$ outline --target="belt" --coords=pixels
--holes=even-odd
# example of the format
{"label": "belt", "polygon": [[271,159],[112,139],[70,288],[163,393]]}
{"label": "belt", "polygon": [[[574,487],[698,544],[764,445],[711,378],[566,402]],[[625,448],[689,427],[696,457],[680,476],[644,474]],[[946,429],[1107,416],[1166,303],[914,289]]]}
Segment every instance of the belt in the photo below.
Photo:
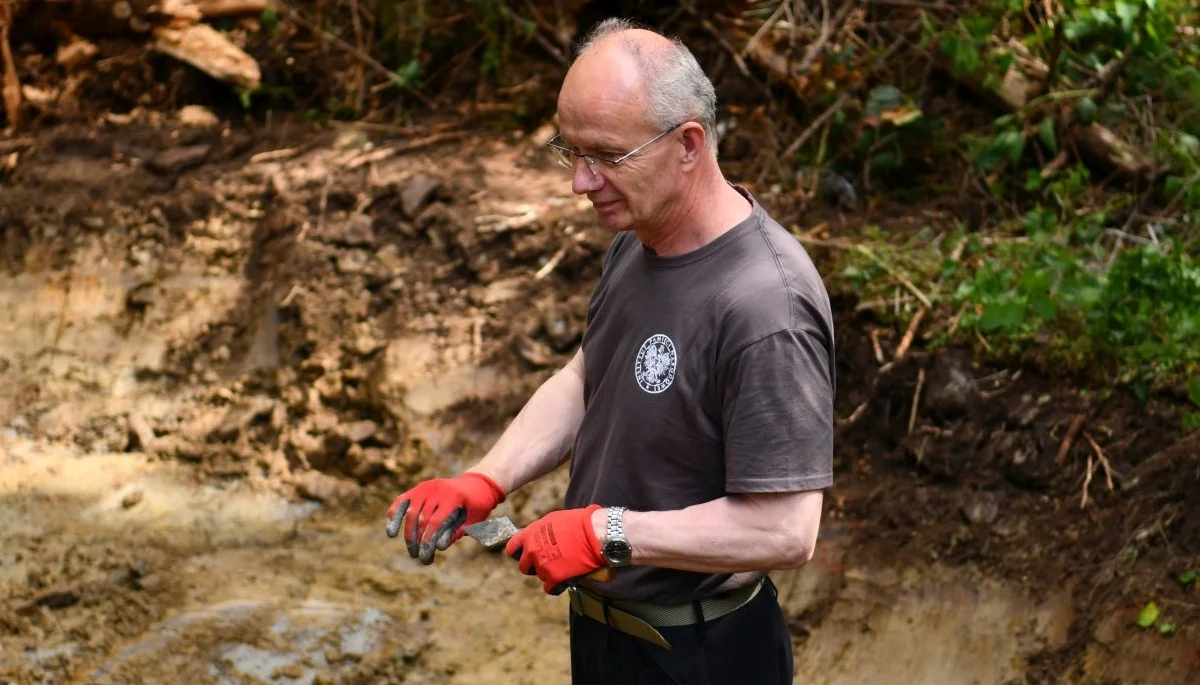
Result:
{"label": "belt", "polygon": [[665,649],[671,649],[670,644],[656,628],[683,626],[718,619],[742,607],[755,598],[763,586],[765,580],[761,579],[756,582],[696,602],[668,605],[646,603],[604,598],[576,587],[568,587],[572,609],[575,613],[587,616],[614,629],[644,639]]}

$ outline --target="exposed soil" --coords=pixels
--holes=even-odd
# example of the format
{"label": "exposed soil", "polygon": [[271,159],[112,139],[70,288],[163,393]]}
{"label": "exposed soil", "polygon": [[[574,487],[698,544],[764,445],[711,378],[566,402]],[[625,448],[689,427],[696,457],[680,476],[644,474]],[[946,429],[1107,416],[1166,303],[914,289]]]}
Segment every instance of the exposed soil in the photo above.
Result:
{"label": "exposed soil", "polygon": [[[0,682],[151,682],[181,674],[187,682],[561,682],[566,673],[565,613],[501,559],[459,545],[434,567],[420,567],[383,535],[382,517],[390,498],[421,477],[455,471],[480,454],[535,388],[579,343],[589,294],[610,238],[543,156],[544,132],[498,136],[446,126],[386,133],[358,128],[201,126],[149,115],[46,127],[19,139],[0,139],[0,152],[19,155],[0,185],[2,252],[0,355],[0,509],[6,522],[0,558]],[[779,575],[796,636],[798,673],[811,682],[865,682],[890,675],[898,682],[1185,683],[1200,679],[1200,583],[1184,584],[1176,576],[1200,565],[1200,434],[1182,435],[1176,405],[1088,391],[1034,371],[977,364],[965,350],[915,351],[883,371],[904,331],[882,330],[878,358],[870,336],[877,325],[838,294],[839,370],[837,480],[828,500],[826,543],[812,569]],[[558,505],[562,473],[503,505],[526,520]],[[1135,627],[1136,613],[1153,598],[1176,628],[1170,637]],[[793,198],[750,185],[767,207],[794,213]],[[837,215],[824,209],[799,219],[798,231]],[[1082,427],[1060,458],[1064,435],[1079,414]],[[839,217],[846,232],[863,219]]]}

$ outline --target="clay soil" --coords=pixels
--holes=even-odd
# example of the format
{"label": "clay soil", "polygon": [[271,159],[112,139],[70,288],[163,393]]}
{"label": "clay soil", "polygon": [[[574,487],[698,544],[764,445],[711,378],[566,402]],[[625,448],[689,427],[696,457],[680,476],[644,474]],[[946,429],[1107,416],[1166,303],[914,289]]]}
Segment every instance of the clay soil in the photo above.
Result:
{"label": "clay soil", "polygon": [[[386,609],[401,622],[375,650],[357,654],[346,637],[313,648],[324,682],[555,682],[565,674],[564,615],[500,557],[458,548],[433,567],[420,567],[383,534],[383,514],[392,497],[421,478],[453,472],[480,454],[531,393],[579,344],[588,297],[609,238],[544,155],[545,130],[504,134],[454,122],[402,129],[243,122],[225,114],[212,126],[181,122],[175,109],[43,126],[0,141],[0,157],[17,154],[0,187],[6,327],[0,357],[0,509],[5,515],[0,551],[0,682],[155,682],[164,677],[161,651],[200,654],[218,643],[212,634],[170,627],[172,618],[219,600],[253,601],[267,595]],[[903,335],[856,311],[853,295],[833,292],[838,316],[837,482],[827,498],[826,521],[859,560],[903,568],[963,568],[1018,588],[1036,602],[1066,593],[1071,619],[1062,639],[1028,652],[1020,682],[1195,682],[1200,675],[1200,594],[1176,576],[1200,564],[1200,436],[1181,434],[1178,403],[1099,392],[1018,364],[982,363],[967,349],[915,350],[884,371],[870,338],[874,329],[886,362]],[[846,234],[881,217],[798,210],[787,193],[752,187],[764,203],[803,231],[825,221]],[[562,473],[503,505],[526,520],[557,506]],[[791,613],[798,655],[819,632],[833,603],[816,602]],[[1153,598],[1176,628],[1170,637],[1135,627],[1136,613]],[[238,619],[224,634],[266,648],[273,639],[258,622]],[[151,658],[133,648],[165,632],[176,637]],[[262,679],[299,677],[292,666],[278,666]],[[1110,665],[1131,650],[1145,668]],[[1069,426],[1079,416],[1081,428],[1060,455]],[[819,267],[830,257],[814,248]]]}

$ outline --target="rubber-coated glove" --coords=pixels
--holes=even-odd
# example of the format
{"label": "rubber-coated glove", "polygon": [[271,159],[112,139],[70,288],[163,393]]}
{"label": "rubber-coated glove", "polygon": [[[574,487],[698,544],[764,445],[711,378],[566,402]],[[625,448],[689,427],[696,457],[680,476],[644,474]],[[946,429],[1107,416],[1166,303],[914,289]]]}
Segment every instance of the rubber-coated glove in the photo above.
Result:
{"label": "rubber-coated glove", "polygon": [[506,498],[506,493],[493,479],[481,473],[467,472],[456,478],[440,478],[422,482],[396,498],[388,511],[387,533],[389,537],[397,537],[405,516],[409,512],[410,524],[405,527],[405,539],[410,556],[417,558],[424,564],[432,564],[435,550],[444,551],[453,542],[463,536],[462,527],[484,520],[491,511]]}
{"label": "rubber-coated glove", "polygon": [[561,593],[567,581],[587,574],[605,565],[599,542],[592,527],[592,513],[602,507],[594,504],[584,508],[555,511],[530,524],[511,538],[506,546],[506,553],[518,561],[519,569],[527,575],[536,575],[543,582],[546,593],[556,595]]}

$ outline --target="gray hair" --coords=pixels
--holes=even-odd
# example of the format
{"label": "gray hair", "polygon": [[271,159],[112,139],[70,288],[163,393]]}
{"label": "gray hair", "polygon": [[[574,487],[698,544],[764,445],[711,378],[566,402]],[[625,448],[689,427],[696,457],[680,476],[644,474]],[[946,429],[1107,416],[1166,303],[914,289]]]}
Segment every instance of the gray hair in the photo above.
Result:
{"label": "gray hair", "polygon": [[[714,86],[699,64],[692,52],[677,38],[664,36],[672,45],[665,55],[645,55],[637,41],[620,39],[620,45],[635,58],[644,81],[648,100],[647,118],[660,131],[687,121],[695,121],[701,124],[705,131],[707,146],[715,156],[717,152],[716,119],[716,96]],[[645,28],[625,18],[609,18],[596,25],[579,44],[575,52],[575,60],[600,41],[626,30]]]}

